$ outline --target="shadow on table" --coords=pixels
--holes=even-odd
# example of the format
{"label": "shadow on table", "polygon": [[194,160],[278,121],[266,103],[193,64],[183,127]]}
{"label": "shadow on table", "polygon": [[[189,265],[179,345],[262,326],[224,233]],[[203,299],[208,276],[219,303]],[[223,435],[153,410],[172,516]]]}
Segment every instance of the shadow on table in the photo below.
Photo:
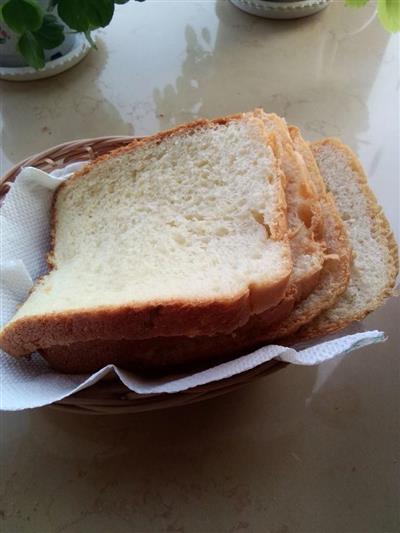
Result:
{"label": "shadow on table", "polygon": [[400,406],[399,385],[400,357],[398,327],[400,312],[400,299],[391,297],[383,307],[369,316],[364,322],[365,329],[385,331],[387,342],[366,347],[346,357],[334,360],[320,367],[320,372],[307,408],[303,463],[304,481],[295,501],[297,509],[307,509],[307,517],[303,523],[309,531],[374,533],[378,531],[398,531],[400,526],[399,500],[400,488],[398,477],[398,452],[400,444]]}
{"label": "shadow on table", "polygon": [[[66,531],[93,531],[95,516],[113,514],[130,521],[139,520],[143,528],[138,531],[182,531],[186,530],[209,531],[207,521],[210,514],[217,520],[232,522],[232,526],[254,510],[272,504],[264,500],[279,478],[284,479],[291,464],[297,463],[299,450],[293,447],[294,436],[302,442],[307,405],[318,372],[316,368],[287,367],[278,372],[225,396],[184,407],[136,415],[109,417],[71,415],[49,410],[31,412],[30,419],[32,439],[29,444],[40,465],[47,461],[55,479],[63,479],[64,483],[58,483],[57,495],[46,508],[49,518],[61,526],[60,518],[68,515],[68,509],[73,509],[70,519],[86,515],[80,530],[66,527]],[[48,495],[50,481],[41,478],[42,490]],[[260,490],[260,497],[252,501],[255,484]]]}
{"label": "shadow on table", "polygon": [[124,120],[117,108],[103,95],[101,73],[107,61],[107,49],[99,37],[97,50],[90,51],[87,57],[71,69],[52,78],[28,82],[15,82],[1,81],[0,85],[3,101],[1,108],[2,121],[1,142],[2,148],[10,161],[17,163],[26,157],[42,151],[52,146],[78,138],[87,138],[106,135],[133,135],[134,131],[132,123]]}
{"label": "shadow on table", "polygon": [[[335,1],[326,10],[313,16],[295,20],[268,20],[243,13],[226,0],[219,0],[215,7],[219,22],[216,32],[206,26],[199,28],[189,24],[183,29],[186,41],[186,54],[182,60],[181,72],[174,83],[154,89],[153,97],[161,129],[202,117],[212,117],[248,110],[258,106],[286,117],[289,122],[299,125],[310,140],[325,136],[342,136],[347,143],[354,144],[356,134],[368,130],[368,111],[366,103],[379,71],[383,53],[390,37],[375,19],[373,6],[360,10],[352,10]],[[371,41],[375,48],[382,49],[382,55],[376,53],[365,59],[365,51]],[[356,87],[363,89],[356,94],[352,82],[355,77],[358,82]],[[352,61],[344,55],[348,49],[352,49]]]}
{"label": "shadow on table", "polygon": [[[325,533],[394,531],[398,529],[398,485],[395,468],[396,450],[400,441],[398,421],[400,410],[398,391],[399,352],[397,334],[400,301],[393,299],[366,320],[367,328],[384,330],[390,339],[386,343],[364,348],[344,358],[338,358],[317,367],[286,367],[281,371],[254,382],[231,394],[186,407],[126,416],[90,416],[65,414],[47,409],[3,416],[3,428],[7,426],[7,440],[2,447],[6,490],[2,507],[10,525],[15,524],[18,531],[57,531],[79,533],[115,531],[119,533],[157,531],[221,532],[242,530],[271,533],[321,531]],[[9,517],[17,509],[23,509],[22,515],[13,523]],[[25,514],[32,522],[25,529]],[[268,530],[260,527],[268,521]]]}

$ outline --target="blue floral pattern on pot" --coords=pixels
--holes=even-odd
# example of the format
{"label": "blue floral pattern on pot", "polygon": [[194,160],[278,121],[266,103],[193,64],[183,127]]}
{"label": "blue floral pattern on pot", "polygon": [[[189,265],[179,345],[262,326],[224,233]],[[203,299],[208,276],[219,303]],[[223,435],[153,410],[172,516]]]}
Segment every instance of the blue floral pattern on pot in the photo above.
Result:
{"label": "blue floral pattern on pot", "polygon": [[[18,37],[14,34],[5,29],[0,23],[0,67],[22,67],[27,66],[27,63],[17,50],[17,45]],[[75,41],[75,36],[72,34],[68,34],[63,43],[58,47],[45,51],[46,62],[64,55],[72,49]]]}
{"label": "blue floral pattern on pot", "polygon": [[12,37],[0,26],[0,45],[5,44],[7,40],[8,40]]}

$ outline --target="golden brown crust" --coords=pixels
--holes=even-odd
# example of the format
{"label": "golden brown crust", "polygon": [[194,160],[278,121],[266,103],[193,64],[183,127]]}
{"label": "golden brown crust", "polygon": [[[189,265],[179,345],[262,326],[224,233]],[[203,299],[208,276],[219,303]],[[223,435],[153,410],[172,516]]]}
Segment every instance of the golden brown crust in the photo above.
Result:
{"label": "golden brown crust", "polygon": [[393,289],[399,270],[399,263],[398,248],[389,224],[370,187],[366,176],[360,162],[350,148],[343,144],[339,139],[333,138],[329,138],[316,142],[310,146],[315,153],[321,146],[328,145],[333,146],[344,155],[353,171],[355,172],[361,192],[367,200],[369,216],[374,226],[374,233],[377,239],[380,241],[383,248],[388,250],[388,254],[386,262],[387,269],[386,278],[386,284],[378,294],[361,310],[355,311],[349,308],[347,315],[340,320],[332,321],[328,314],[323,314],[319,316],[312,322],[298,331],[293,341],[302,341],[329,334],[335,332],[344,328],[355,321],[362,320],[367,314],[376,309],[382,304],[385,298],[393,294]]}
{"label": "golden brown crust", "polygon": [[324,221],[322,234],[327,246],[326,251],[326,259],[317,285],[309,297],[299,302],[289,317],[277,325],[269,333],[268,340],[278,341],[284,344],[291,344],[291,338],[303,325],[308,323],[323,311],[333,305],[336,300],[345,290],[349,281],[351,252],[345,227],[336,207],[333,196],[326,192],[326,188],[309,145],[303,139],[298,128],[290,126],[289,130],[296,148],[305,160],[315,187],[321,195],[321,203]]}
{"label": "golden brown crust", "polygon": [[[317,190],[314,184],[310,170],[303,154],[295,144],[291,136],[290,130],[284,119],[273,113],[266,113],[261,110],[257,110],[261,118],[269,123],[274,125],[275,134],[273,134],[274,141],[273,145],[276,159],[279,161],[285,180],[286,186],[290,183],[300,199],[305,200],[310,211],[307,216],[308,220],[303,220],[309,232],[310,239],[316,243],[315,248],[323,247],[323,244],[317,242],[322,240],[319,230],[322,226],[323,220],[320,202],[321,192]],[[297,214],[301,218],[302,214],[301,212]]]}
{"label": "golden brown crust", "polygon": [[133,340],[118,339],[101,341],[77,342],[64,346],[52,346],[39,352],[54,369],[62,372],[76,374],[93,372],[100,369],[108,364],[114,364],[119,367],[137,372],[154,374],[196,370],[218,364],[256,349],[263,345],[263,340],[260,331],[268,331],[268,326],[288,316],[292,310],[295,302],[295,289],[290,289],[286,296],[275,308],[254,316],[242,327],[230,334],[225,335],[203,336],[192,338],[186,336],[168,337],[160,337],[142,340]]}
{"label": "golden brown crust", "polygon": [[[129,339],[143,339],[160,336],[175,336],[184,330],[188,336],[202,335],[205,331],[211,335],[222,332],[231,332],[248,321],[251,311],[249,294],[245,293],[235,299],[187,303],[175,302],[142,306],[128,306],[90,310],[84,310],[47,314],[49,315],[23,317],[4,328],[0,338],[0,345],[3,350],[13,356],[26,355],[40,348],[47,348],[53,345],[63,345],[75,342],[96,339],[122,338]],[[276,305],[282,300],[287,284],[287,279],[282,279],[269,292],[270,301]]]}
{"label": "golden brown crust", "polygon": [[[296,212],[297,216],[288,221],[288,226],[292,256],[295,257],[297,251],[300,256],[307,252],[314,257],[314,266],[306,271],[302,272],[301,276],[295,276],[293,272],[290,281],[290,287],[296,290],[296,301],[301,301],[311,292],[318,282],[324,263],[324,254],[326,246],[321,229],[323,224],[323,219],[319,192],[315,188],[307,165],[302,154],[294,143],[284,119],[273,113],[266,113],[261,109],[255,113],[268,124],[273,124],[274,132],[274,150],[275,156],[283,172],[286,186],[286,196],[288,204],[288,214],[291,211]],[[307,214],[303,227],[299,226],[302,214],[300,208],[301,204],[295,198],[301,197],[303,204],[306,208]]]}
{"label": "golden brown crust", "polygon": [[[0,347],[11,355],[18,356],[28,354],[36,349],[94,339],[121,338],[127,339],[182,335],[192,336],[206,334],[228,333],[247,322],[250,316],[277,305],[285,295],[292,267],[289,246],[286,265],[282,265],[281,275],[277,279],[261,284],[250,286],[240,294],[215,300],[164,302],[150,302],[144,306],[133,306],[98,308],[94,310],[81,310],[37,316],[22,317],[4,328],[0,335]],[[54,249],[56,221],[56,204],[59,193],[72,182],[83,177],[100,162],[148,143],[158,143],[167,137],[174,135],[189,134],[199,128],[222,124],[242,118],[245,114],[208,120],[201,120],[172,129],[133,143],[98,158],[60,185],[55,194],[52,212],[52,245],[48,258],[50,268],[54,268]],[[288,243],[285,199],[282,175],[278,181],[280,203],[277,207],[276,223],[271,226],[271,238]],[[250,113],[249,116],[263,128],[263,122]],[[275,162],[277,173],[280,166]],[[266,135],[266,142],[271,138]]]}
{"label": "golden brown crust", "polygon": [[299,303],[292,314],[271,333],[271,339],[279,340],[282,344],[292,344],[292,336],[303,326],[311,321],[323,311],[333,305],[337,299],[346,289],[348,283],[350,272],[351,251],[343,222],[336,209],[333,197],[328,194],[324,202],[326,216],[325,221],[326,226],[329,230],[329,235],[326,236],[327,248],[327,257],[317,286],[308,298]]}

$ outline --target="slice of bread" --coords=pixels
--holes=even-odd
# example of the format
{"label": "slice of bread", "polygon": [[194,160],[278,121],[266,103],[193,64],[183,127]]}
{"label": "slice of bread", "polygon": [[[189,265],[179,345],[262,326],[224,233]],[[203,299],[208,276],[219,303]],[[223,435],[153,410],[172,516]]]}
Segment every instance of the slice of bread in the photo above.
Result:
{"label": "slice of bread", "polygon": [[335,304],[321,314],[310,323],[300,329],[293,340],[305,340],[335,332],[357,320],[361,320],[369,313],[381,305],[385,298],[391,295],[399,271],[398,249],[386,218],[368,184],[367,179],[360,163],[353,152],[338,139],[330,138],[311,144],[313,153],[325,182],[328,188],[335,197],[337,207],[346,226],[353,253],[349,284],[345,292],[336,300]]}
{"label": "slice of bread", "polygon": [[268,339],[286,344],[290,341],[289,337],[296,333],[303,325],[308,323],[326,309],[333,305],[339,295],[345,291],[348,284],[350,272],[351,249],[344,223],[336,207],[336,196],[327,191],[323,172],[322,175],[309,146],[302,137],[298,128],[291,126],[290,132],[297,150],[301,153],[308,167],[315,186],[321,195],[321,203],[324,216],[324,235],[327,246],[326,253],[326,259],[318,285],[308,297],[296,305],[293,311],[288,318],[269,330]]}
{"label": "slice of bread", "polygon": [[[232,357],[259,345],[263,340],[268,338],[268,333],[273,324],[283,321],[292,311],[295,304],[305,298],[318,283],[325,260],[325,232],[321,215],[320,194],[325,192],[323,188],[318,192],[301,154],[296,150],[285,121],[274,114],[266,114],[259,110],[258,116],[263,119],[266,129],[275,137],[275,151],[285,175],[290,241],[293,260],[293,268],[288,289],[284,299],[276,306],[260,314],[252,316],[247,323],[230,334],[225,334],[190,338],[186,336],[157,338],[144,340],[120,340],[114,337],[108,340],[76,343],[65,346],[54,346],[40,352],[51,365],[61,371],[72,373],[86,373],[100,368],[109,363],[114,363],[121,367],[144,371],[169,371],[215,363]],[[332,230],[327,237],[331,240],[342,235],[341,231]],[[335,248],[336,242],[330,244],[331,249]]]}
{"label": "slice of bread", "polygon": [[288,291],[292,294],[295,287],[295,300],[299,301],[303,299],[311,292],[318,282],[325,260],[325,244],[322,233],[323,218],[321,204],[321,192],[315,187],[312,177],[301,153],[294,144],[286,123],[284,119],[274,114],[267,114],[260,110],[260,115],[267,130],[275,136],[277,146],[276,153],[286,179],[286,197],[288,208],[288,228],[293,259],[293,266]]}
{"label": "slice of bread", "polygon": [[0,334],[0,347],[10,354],[17,356],[55,345],[106,338],[147,338],[156,336],[213,334],[232,331],[248,321],[249,317],[277,305],[285,293],[292,267],[287,225],[283,177],[270,145],[274,140],[266,132],[262,121],[253,112],[243,115],[189,124],[145,139],[97,160],[62,184],[56,192],[53,211],[53,247],[50,255],[51,271],[34,286],[33,292]]}

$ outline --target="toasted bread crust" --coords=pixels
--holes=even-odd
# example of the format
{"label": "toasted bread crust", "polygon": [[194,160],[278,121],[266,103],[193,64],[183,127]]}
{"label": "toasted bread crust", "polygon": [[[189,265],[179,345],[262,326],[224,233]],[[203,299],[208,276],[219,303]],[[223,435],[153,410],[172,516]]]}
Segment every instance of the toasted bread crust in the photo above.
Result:
{"label": "toasted bread crust", "polygon": [[324,228],[324,237],[327,244],[327,258],[318,284],[314,292],[307,298],[298,304],[291,315],[270,333],[270,338],[286,344],[292,344],[292,337],[303,325],[307,324],[322,312],[332,306],[339,296],[345,291],[348,284],[350,273],[351,250],[344,223],[338,211],[332,194],[326,192],[326,188],[309,145],[303,139],[298,128],[290,126],[289,130],[296,147],[302,155],[307,164],[315,186],[322,196],[321,200],[325,223]]}
{"label": "toasted bread crust", "polygon": [[[291,192],[286,194],[289,205],[288,215],[291,210],[297,216],[288,220],[288,228],[292,252],[297,249],[300,255],[307,253],[313,256],[315,265],[302,272],[300,276],[292,272],[289,284],[297,289],[296,301],[302,301],[317,284],[324,264],[326,246],[322,229],[323,225],[323,215],[321,201],[324,195],[317,188],[314,183],[314,179],[302,152],[295,144],[284,119],[273,113],[267,114],[261,110],[260,116],[273,125],[276,132],[276,156],[285,175],[286,186],[290,188]],[[306,212],[301,212],[304,207]]]}
{"label": "toasted bread crust", "polygon": [[[190,301],[150,302],[146,305],[131,305],[52,313],[47,315],[22,317],[6,326],[0,334],[0,347],[11,355],[18,356],[24,355],[41,348],[47,348],[53,345],[64,345],[74,342],[106,338],[136,339],[160,336],[189,335],[212,335],[218,333],[228,333],[247,322],[250,316],[277,305],[285,295],[292,267],[287,231],[286,204],[283,179],[278,162],[275,160],[275,168],[278,178],[278,203],[276,207],[275,223],[271,225],[271,238],[287,244],[286,264],[282,264],[280,276],[263,284],[252,284],[240,293],[229,298],[214,300]],[[56,205],[59,192],[74,180],[81,179],[100,162],[150,143],[159,143],[168,136],[189,134],[199,128],[228,123],[243,118],[244,114],[210,120],[201,120],[172,129],[133,143],[100,157],[60,185],[55,194],[51,216],[52,226],[51,248],[48,257],[49,267],[54,268],[54,245],[56,237]],[[251,119],[263,126],[262,121],[250,113]],[[267,144],[273,137],[265,134]]]}
{"label": "toasted bread crust", "polygon": [[355,311],[349,307],[348,313],[339,320],[332,321],[328,313],[323,313],[310,323],[299,330],[294,338],[293,342],[311,339],[315,337],[329,334],[344,328],[354,321],[362,320],[367,314],[376,309],[382,304],[385,298],[392,295],[399,269],[399,263],[398,248],[389,224],[371,189],[368,185],[368,181],[360,162],[350,148],[343,144],[338,138],[328,138],[311,144],[312,151],[317,152],[323,145],[332,145],[343,154],[350,166],[357,176],[360,191],[367,200],[368,212],[374,227],[374,235],[388,253],[386,257],[386,283],[379,293],[374,296],[362,310]]}
{"label": "toasted bread crust", "polygon": [[324,220],[332,235],[326,238],[327,246],[327,257],[317,286],[308,298],[299,303],[289,317],[270,332],[270,338],[284,344],[292,344],[292,336],[304,325],[311,321],[320,313],[334,304],[337,299],[346,289],[350,274],[351,251],[343,223],[337,211],[333,197],[328,194],[324,202],[326,216]]}
{"label": "toasted bread crust", "polygon": [[116,339],[103,341],[99,340],[71,343],[65,346],[52,346],[39,352],[53,368],[64,373],[79,374],[93,372],[102,368],[108,364],[114,364],[121,368],[147,374],[168,373],[197,370],[221,363],[244,354],[261,346],[263,342],[259,335],[259,331],[268,330],[268,325],[281,320],[291,312],[295,303],[295,290],[291,290],[286,296],[276,307],[261,314],[253,316],[248,323],[231,334],[191,338],[186,336],[170,337],[158,337],[153,339],[137,340]]}

